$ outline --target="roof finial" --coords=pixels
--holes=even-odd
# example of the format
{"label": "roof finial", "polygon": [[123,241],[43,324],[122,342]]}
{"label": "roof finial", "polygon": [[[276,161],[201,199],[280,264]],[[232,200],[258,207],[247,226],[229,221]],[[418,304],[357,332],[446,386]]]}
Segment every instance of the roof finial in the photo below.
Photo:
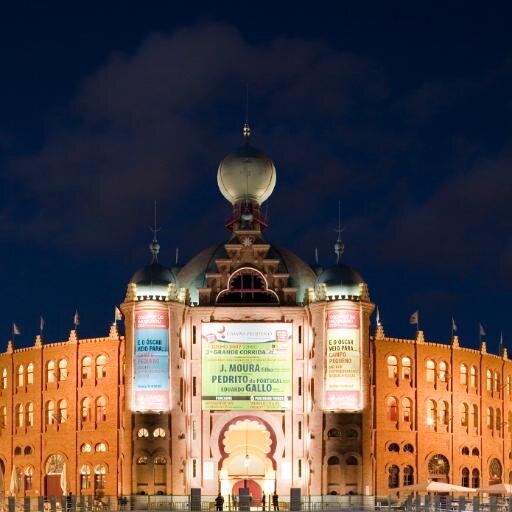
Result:
{"label": "roof finial", "polygon": [[341,240],[341,233],[345,230],[342,228],[341,217],[341,201],[338,201],[338,227],[335,231],[338,235],[334,248],[336,256],[336,263],[339,264],[344,251],[344,245]]}
{"label": "roof finial", "polygon": [[249,124],[249,85],[250,84],[246,83],[246,88],[245,109],[245,120],[243,128],[243,134],[245,141],[246,139],[247,141],[250,136],[251,132]]}
{"label": "roof finial", "polygon": [[152,263],[157,262],[158,260],[158,254],[160,249],[160,245],[158,244],[157,237],[157,233],[162,229],[159,227],[157,227],[157,202],[155,199],[154,204],[154,222],[153,227],[149,230],[153,232],[153,239],[149,247],[152,254]]}

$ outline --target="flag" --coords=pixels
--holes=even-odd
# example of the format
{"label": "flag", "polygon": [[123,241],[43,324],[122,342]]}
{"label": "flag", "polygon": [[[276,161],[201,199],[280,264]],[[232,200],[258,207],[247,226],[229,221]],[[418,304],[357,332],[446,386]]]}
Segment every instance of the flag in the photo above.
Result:
{"label": "flag", "polygon": [[481,336],[485,336],[486,334],[485,330],[484,329],[484,328],[480,322],[479,325],[479,335]]}
{"label": "flag", "polygon": [[503,333],[501,330],[500,334],[499,349],[499,354],[501,354],[503,347]]}
{"label": "flag", "polygon": [[452,324],[452,330],[453,332],[457,332],[458,329],[455,321],[453,317],[452,318],[451,320]]}
{"label": "flag", "polygon": [[41,315],[40,318],[40,332],[42,332],[44,330],[45,322],[43,317]]}
{"label": "flag", "polygon": [[380,315],[378,306],[377,305],[376,314],[376,322],[377,326],[380,326],[381,324],[380,319]]}
{"label": "flag", "polygon": [[12,327],[13,336],[14,335],[20,335],[21,333],[16,323],[13,322]]}
{"label": "flag", "polygon": [[409,322],[412,326],[412,324],[418,325],[419,321],[419,310],[416,310],[410,317]]}
{"label": "flag", "polygon": [[73,322],[75,326],[75,327],[79,325],[80,324],[80,320],[79,315],[77,310],[76,309],[74,316]]}
{"label": "flag", "polygon": [[122,319],[122,314],[120,310],[117,306],[115,306],[115,310],[114,319],[116,321],[121,321]]}

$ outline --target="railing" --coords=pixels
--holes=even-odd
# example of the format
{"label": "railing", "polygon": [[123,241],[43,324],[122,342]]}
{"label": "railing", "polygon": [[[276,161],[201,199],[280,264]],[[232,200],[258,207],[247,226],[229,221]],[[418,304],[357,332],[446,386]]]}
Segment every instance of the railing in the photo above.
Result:
{"label": "railing", "polygon": [[[290,500],[289,496],[279,496],[277,505],[273,505],[272,496],[267,496],[266,503],[251,503],[250,512],[359,512],[512,512],[512,497],[489,496],[485,497],[478,496],[473,498],[436,495],[412,496],[397,500],[396,496],[382,497],[353,495],[337,496],[301,496],[300,509],[291,510]],[[108,496],[97,498],[90,496],[43,497],[13,497],[0,499],[0,512],[129,512],[133,511],[216,512],[215,496],[201,496],[201,501],[193,506],[189,496],[152,495]],[[222,508],[223,512],[243,512],[236,501],[229,495],[225,500]]]}

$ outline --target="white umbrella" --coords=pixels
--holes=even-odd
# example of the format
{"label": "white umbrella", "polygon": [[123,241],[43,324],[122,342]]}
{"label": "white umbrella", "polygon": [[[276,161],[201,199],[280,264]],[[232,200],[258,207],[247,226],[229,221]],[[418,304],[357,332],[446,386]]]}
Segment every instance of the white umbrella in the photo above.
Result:
{"label": "white umbrella", "polygon": [[11,496],[15,496],[18,492],[19,491],[18,478],[17,472],[15,466],[13,466],[11,475],[9,491],[10,491]]}
{"label": "white umbrella", "polygon": [[495,494],[506,495],[512,495],[512,484],[502,483],[498,483],[500,484],[495,484],[481,487],[477,489],[478,492],[483,493]]}
{"label": "white umbrella", "polygon": [[398,492],[411,494],[412,493],[472,493],[477,492],[477,489],[465,487],[457,485],[444,482],[432,481],[421,483],[401,487],[395,490]]}
{"label": "white umbrella", "polygon": [[60,476],[60,486],[64,495],[68,494],[67,493],[67,471],[66,464],[64,461],[62,468],[62,470]]}

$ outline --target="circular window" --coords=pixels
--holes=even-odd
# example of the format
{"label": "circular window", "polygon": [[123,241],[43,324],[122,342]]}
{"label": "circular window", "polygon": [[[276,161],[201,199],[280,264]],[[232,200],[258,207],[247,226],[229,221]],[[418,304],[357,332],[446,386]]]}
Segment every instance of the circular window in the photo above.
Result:
{"label": "circular window", "polygon": [[502,466],[500,462],[497,458],[493,458],[495,459],[492,459],[489,466],[490,478],[494,480],[501,480],[502,474]]}
{"label": "circular window", "polygon": [[398,444],[396,443],[391,443],[390,445],[389,443],[388,450],[390,452],[394,452],[398,453],[400,449]]}

